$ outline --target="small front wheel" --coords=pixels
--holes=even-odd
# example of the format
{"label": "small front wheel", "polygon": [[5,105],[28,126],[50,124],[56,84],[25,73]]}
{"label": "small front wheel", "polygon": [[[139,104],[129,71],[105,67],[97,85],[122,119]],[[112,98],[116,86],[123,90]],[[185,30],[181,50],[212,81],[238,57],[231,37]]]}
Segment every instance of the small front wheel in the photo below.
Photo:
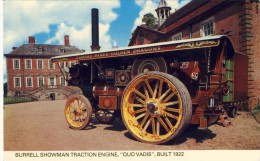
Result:
{"label": "small front wheel", "polygon": [[76,95],[72,95],[67,101],[65,107],[65,116],[68,123],[71,128],[74,129],[80,130],[85,128],[90,122],[92,116],[93,110],[91,105],[88,99],[82,95],[74,94]]}

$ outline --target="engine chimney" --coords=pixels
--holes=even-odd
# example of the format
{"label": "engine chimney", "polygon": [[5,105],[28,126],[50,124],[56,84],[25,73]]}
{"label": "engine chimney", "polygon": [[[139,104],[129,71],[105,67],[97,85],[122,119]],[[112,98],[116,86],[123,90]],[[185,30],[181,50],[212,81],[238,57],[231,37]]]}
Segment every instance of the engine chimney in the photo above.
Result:
{"label": "engine chimney", "polygon": [[29,39],[29,44],[35,44],[35,37],[30,36]]}
{"label": "engine chimney", "polygon": [[67,48],[70,44],[69,41],[69,35],[65,35],[64,38],[64,44]]}
{"label": "engine chimney", "polygon": [[92,51],[96,51],[100,50],[99,41],[99,23],[98,10],[97,8],[93,8],[91,9],[92,23],[92,42],[91,49]]}

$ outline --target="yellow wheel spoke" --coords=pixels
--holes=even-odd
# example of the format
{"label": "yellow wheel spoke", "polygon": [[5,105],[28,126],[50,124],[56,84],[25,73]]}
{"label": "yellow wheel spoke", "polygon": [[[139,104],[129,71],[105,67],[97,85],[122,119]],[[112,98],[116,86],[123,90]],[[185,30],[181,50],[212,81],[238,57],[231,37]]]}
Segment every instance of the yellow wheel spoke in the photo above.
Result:
{"label": "yellow wheel spoke", "polygon": [[152,131],[155,136],[156,133],[155,124],[155,120],[152,116],[151,120],[152,118]]}
{"label": "yellow wheel spoke", "polygon": [[130,106],[135,107],[140,107],[141,108],[145,106],[142,104],[129,104]]}
{"label": "yellow wheel spoke", "polygon": [[159,122],[160,122],[167,132],[170,132],[170,130],[161,118],[158,118]]}
{"label": "yellow wheel spoke", "polygon": [[140,125],[140,128],[142,128],[144,124],[147,120],[149,116],[150,115],[146,114]]}
{"label": "yellow wheel spoke", "polygon": [[135,118],[137,120],[145,116],[146,114],[147,113],[142,113],[144,114],[141,114]]}
{"label": "yellow wheel spoke", "polygon": [[78,109],[80,109],[79,102],[79,100],[77,100],[77,105]]}
{"label": "yellow wheel spoke", "polygon": [[81,106],[83,102],[81,101],[80,100],[79,107],[81,109],[82,109]]}
{"label": "yellow wheel spoke", "polygon": [[157,129],[156,133],[159,137],[160,133],[160,124],[159,120],[157,120],[156,125],[156,131]]}
{"label": "yellow wheel spoke", "polygon": [[158,90],[159,81],[157,81],[155,87],[153,95],[153,98],[155,98],[157,94]]}
{"label": "yellow wheel spoke", "polygon": [[77,110],[72,106],[70,104],[69,109],[70,107],[75,110]]}
{"label": "yellow wheel spoke", "polygon": [[140,99],[139,97],[135,97],[135,99],[144,105],[145,104],[144,100]]}
{"label": "yellow wheel spoke", "polygon": [[166,111],[172,111],[170,112],[180,113],[180,109],[170,108],[166,108]]}
{"label": "yellow wheel spoke", "polygon": [[149,95],[148,91],[146,86],[145,85],[143,86],[145,94],[147,98],[150,98]]}
{"label": "yellow wheel spoke", "polygon": [[161,97],[162,93],[163,81],[161,80],[159,80],[160,84],[159,82],[159,90],[158,97]]}
{"label": "yellow wheel spoke", "polygon": [[151,118],[150,118],[145,125],[145,128],[144,126],[143,131],[146,131],[148,127],[151,122]]}
{"label": "yellow wheel spoke", "polygon": [[80,115],[79,118],[80,122],[84,122],[83,121],[81,117]]}
{"label": "yellow wheel spoke", "polygon": [[146,99],[146,96],[137,90],[135,89],[134,88],[133,92],[145,99]]}
{"label": "yellow wheel spoke", "polygon": [[148,81],[148,78],[147,80],[146,78],[145,83],[151,95],[153,96],[153,92],[151,87]]}
{"label": "yellow wheel spoke", "polygon": [[137,110],[133,112],[134,115],[138,113],[140,113],[146,111],[146,109],[144,108]]}
{"label": "yellow wheel spoke", "polygon": [[168,106],[179,104],[179,101],[175,101],[171,102],[163,103],[163,105],[167,107]]}
{"label": "yellow wheel spoke", "polygon": [[166,122],[172,131],[173,127],[170,121],[166,115],[165,117]]}
{"label": "yellow wheel spoke", "polygon": [[165,96],[173,89],[169,88],[159,99],[159,101],[162,101]]}
{"label": "yellow wheel spoke", "polygon": [[168,102],[171,98],[177,94],[175,90],[167,97],[167,98],[162,101],[163,102]]}
{"label": "yellow wheel spoke", "polygon": [[176,116],[167,112],[165,112],[167,116],[172,118],[176,120],[180,119]]}

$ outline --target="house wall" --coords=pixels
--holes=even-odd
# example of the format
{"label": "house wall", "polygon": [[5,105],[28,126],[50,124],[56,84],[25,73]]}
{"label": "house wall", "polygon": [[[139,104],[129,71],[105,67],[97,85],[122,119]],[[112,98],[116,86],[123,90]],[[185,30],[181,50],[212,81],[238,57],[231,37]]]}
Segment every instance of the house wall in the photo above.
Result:
{"label": "house wall", "polygon": [[[201,37],[201,22],[210,18],[214,17],[215,29],[215,35],[219,35],[227,32],[234,46],[235,51],[248,56],[249,61],[248,72],[248,93],[247,97],[249,98],[248,103],[248,108],[252,109],[260,105],[260,60],[260,29],[260,11],[259,2],[243,1],[245,2],[233,3],[222,7],[220,11],[209,14],[205,14],[205,16],[199,21],[197,23],[191,24],[192,28],[192,38]],[[190,26],[186,25],[179,30],[177,30],[167,37],[167,40],[170,41],[172,36],[173,35],[179,32],[182,32],[183,39],[188,39],[190,34]],[[204,5],[200,10],[206,10]],[[241,66],[241,70],[244,70],[245,67]],[[173,31],[176,28],[172,28]]]}
{"label": "house wall", "polygon": [[[8,93],[9,97],[14,95],[16,91],[22,93],[25,91],[30,91],[35,89],[38,88],[38,82],[37,77],[41,76],[44,77],[44,85],[48,85],[49,84],[48,80],[50,76],[54,76],[56,79],[56,85],[61,85],[60,78],[63,77],[60,72],[60,70],[57,63],[54,64],[54,69],[49,69],[49,58],[23,58],[19,57],[21,58],[7,58],[7,63],[8,83]],[[14,77],[21,77],[21,86],[20,88],[14,87]],[[26,87],[26,77],[33,77],[33,87]],[[32,69],[25,69],[25,60],[27,59],[31,59],[32,61]],[[19,59],[20,61],[20,69],[14,69],[13,66],[13,59]],[[43,60],[43,65],[44,65],[43,69],[37,69],[37,60],[40,60],[38,59]],[[67,63],[66,65],[67,67],[71,64]]]}
{"label": "house wall", "polygon": [[252,28],[250,32],[250,42],[250,51],[248,52],[249,60],[249,79],[248,83],[250,106],[252,108],[259,106],[260,106],[260,57],[260,3],[258,2],[259,3],[253,2],[255,3],[249,3],[249,18],[251,18],[251,26]]}

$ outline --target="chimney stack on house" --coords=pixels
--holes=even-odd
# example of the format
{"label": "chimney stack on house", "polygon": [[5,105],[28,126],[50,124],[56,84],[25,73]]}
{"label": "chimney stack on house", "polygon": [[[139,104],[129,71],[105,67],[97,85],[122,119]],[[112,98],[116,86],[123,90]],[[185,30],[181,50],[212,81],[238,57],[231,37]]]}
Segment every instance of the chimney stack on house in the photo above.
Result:
{"label": "chimney stack on house", "polygon": [[64,38],[64,44],[66,47],[70,46],[69,39],[69,35],[65,35]]}
{"label": "chimney stack on house", "polygon": [[29,39],[29,44],[35,44],[35,37],[30,36]]}
{"label": "chimney stack on house", "polygon": [[91,11],[92,19],[92,42],[91,49],[92,51],[96,51],[100,50],[99,41],[99,22],[98,9],[94,8],[93,7]]}

